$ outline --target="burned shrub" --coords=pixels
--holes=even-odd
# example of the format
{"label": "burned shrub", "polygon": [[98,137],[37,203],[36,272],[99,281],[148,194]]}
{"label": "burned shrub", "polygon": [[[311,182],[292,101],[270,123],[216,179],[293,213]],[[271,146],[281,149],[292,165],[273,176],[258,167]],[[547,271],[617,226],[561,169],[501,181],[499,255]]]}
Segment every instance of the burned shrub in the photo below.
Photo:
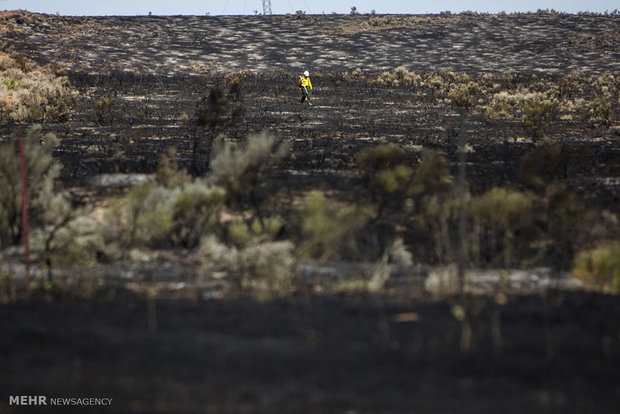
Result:
{"label": "burned shrub", "polygon": [[539,192],[543,191],[549,183],[566,178],[569,160],[569,152],[559,144],[548,142],[538,143],[537,147],[523,155],[520,160],[520,166],[523,183],[531,189]]}
{"label": "burned shrub", "polygon": [[212,88],[208,95],[202,98],[196,110],[196,124],[201,127],[206,126],[212,128],[216,128],[224,116],[228,111],[228,103],[222,90],[218,88]]}
{"label": "burned shrub", "polygon": [[94,102],[94,106],[92,110],[96,122],[100,125],[104,125],[111,124],[113,121],[115,116],[114,111],[116,103],[116,99],[112,97],[104,97],[99,99]]}
{"label": "burned shrub", "polygon": [[234,75],[229,79],[228,83],[229,85],[228,94],[232,99],[232,100],[236,102],[242,100],[242,94],[244,90],[246,82],[246,77],[245,73],[241,72]]}
{"label": "burned shrub", "polygon": [[[194,135],[192,145],[192,174],[199,175],[204,172],[203,166],[199,165],[201,153],[207,153],[207,160],[210,155],[218,127],[222,124],[229,110],[229,105],[223,90],[219,88],[212,88],[208,95],[203,97],[197,106],[195,114],[195,122]],[[204,128],[208,128],[208,132],[204,133]]]}

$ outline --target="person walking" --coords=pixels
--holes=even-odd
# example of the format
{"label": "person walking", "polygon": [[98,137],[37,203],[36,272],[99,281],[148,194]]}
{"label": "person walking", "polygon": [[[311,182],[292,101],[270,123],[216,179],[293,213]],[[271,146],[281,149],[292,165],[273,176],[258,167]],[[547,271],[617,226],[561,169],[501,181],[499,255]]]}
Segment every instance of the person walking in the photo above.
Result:
{"label": "person walking", "polygon": [[310,100],[311,100],[312,84],[309,76],[309,72],[305,71],[301,77],[300,75],[299,82],[299,86],[301,90],[302,95],[301,99],[301,103],[304,103],[307,99],[309,105],[311,105]]}

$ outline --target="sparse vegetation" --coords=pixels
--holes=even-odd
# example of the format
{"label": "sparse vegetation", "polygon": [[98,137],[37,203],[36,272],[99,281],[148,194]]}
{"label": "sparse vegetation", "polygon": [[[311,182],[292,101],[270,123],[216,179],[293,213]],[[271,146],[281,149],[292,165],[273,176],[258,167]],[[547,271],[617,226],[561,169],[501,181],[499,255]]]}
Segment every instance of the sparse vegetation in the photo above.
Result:
{"label": "sparse vegetation", "polygon": [[[215,412],[411,412],[429,407],[438,412],[489,410],[505,413],[566,411],[568,407],[596,407],[600,413],[617,412],[619,295],[618,145],[620,86],[613,59],[619,39],[616,16],[566,15],[549,9],[525,14],[442,13],[435,15],[362,15],[354,8],[352,15],[222,16],[65,17],[0,11],[0,48],[15,57],[0,55],[3,120],[0,124],[0,321],[0,361],[10,368],[0,384],[10,394],[64,395],[70,387],[84,396],[99,396],[104,389],[118,412],[194,412],[207,407]],[[51,116],[53,108],[16,117],[9,110],[30,85],[12,69],[30,75],[40,70],[81,95],[65,116]],[[15,139],[36,118],[46,126],[30,133],[27,144],[32,264],[27,278],[21,238],[20,194]],[[315,88],[311,107],[298,108],[297,76],[307,68]],[[52,65],[41,69],[20,53]],[[0,412],[13,409],[0,399]]]}
{"label": "sparse vegetation", "polygon": [[391,71],[387,72],[382,72],[377,78],[377,82],[380,84],[396,87],[414,87],[419,86],[422,80],[421,76],[409,71],[405,68],[401,66],[396,68]]}
{"label": "sparse vegetation", "polygon": [[18,58],[4,57],[0,60],[0,120],[4,123],[42,123],[66,120],[76,102],[75,92],[70,86],[66,77],[58,76],[48,68],[41,67],[23,57]]}

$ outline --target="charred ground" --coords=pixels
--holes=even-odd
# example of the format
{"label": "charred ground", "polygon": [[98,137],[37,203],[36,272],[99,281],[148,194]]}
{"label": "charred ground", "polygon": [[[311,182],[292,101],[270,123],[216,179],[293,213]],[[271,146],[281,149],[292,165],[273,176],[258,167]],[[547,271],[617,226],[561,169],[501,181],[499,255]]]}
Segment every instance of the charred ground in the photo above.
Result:
{"label": "charred ground", "polygon": [[[0,15],[0,35],[5,52],[55,66],[79,94],[75,111],[64,121],[43,125],[61,139],[54,156],[63,163],[62,183],[97,202],[105,202],[111,191],[93,187],[95,177],[110,173],[154,173],[166,148],[176,147],[179,164],[199,176],[209,170],[210,146],[193,147],[195,135],[223,135],[242,147],[249,134],[268,129],[291,146],[291,155],[268,172],[263,190],[266,209],[291,218],[306,192],[318,189],[345,204],[371,198],[357,156],[366,149],[387,144],[416,149],[435,149],[445,155],[454,176],[457,171],[457,137],[464,132],[470,148],[467,157],[468,183],[474,196],[499,185],[525,189],[532,174],[546,182],[558,181],[600,217],[594,222],[603,239],[617,239],[620,177],[618,15],[565,15],[548,12],[518,15],[357,16],[160,17],[69,17],[10,12]],[[435,298],[425,291],[419,273],[388,281],[390,288],[380,293],[300,291],[286,299],[260,303],[239,292],[211,301],[210,290],[188,287],[198,276],[186,251],[147,256],[147,264],[114,264],[65,272],[65,279],[24,292],[0,307],[1,412],[27,412],[8,405],[8,395],[102,396],[115,398],[107,412],[284,412],[351,413],[470,412],[615,413],[619,404],[620,312],[617,296],[547,289],[532,295],[503,291],[467,299],[468,318],[462,319],[462,302],[452,297]],[[553,92],[562,106],[544,122],[544,139],[524,126],[522,114],[501,114],[491,97],[504,91],[524,92]],[[213,90],[222,91],[222,110],[212,129],[196,127],[196,113]],[[312,108],[298,106],[297,72],[310,69],[315,90]],[[424,264],[438,263],[428,240],[405,230],[402,236]],[[461,112],[449,103],[452,88],[474,82],[467,89],[475,99],[461,128]],[[612,88],[609,119],[592,116],[590,102],[605,87]],[[542,263],[565,271],[564,255],[549,248]],[[1,125],[2,141],[11,140],[19,125]],[[552,144],[561,156],[533,157]]]}

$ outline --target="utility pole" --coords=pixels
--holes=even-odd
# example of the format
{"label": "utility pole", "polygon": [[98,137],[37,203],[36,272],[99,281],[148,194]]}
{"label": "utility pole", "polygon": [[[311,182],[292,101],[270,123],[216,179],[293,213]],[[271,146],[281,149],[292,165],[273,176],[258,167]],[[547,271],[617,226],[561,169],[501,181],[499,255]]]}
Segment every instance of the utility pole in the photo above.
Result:
{"label": "utility pole", "polygon": [[21,198],[22,221],[22,237],[24,248],[24,257],[26,269],[26,282],[30,283],[30,256],[29,233],[28,197],[27,182],[27,165],[25,157],[25,148],[23,136],[18,138],[19,162],[21,184],[22,200]]}
{"label": "utility pole", "polygon": [[263,15],[271,15],[272,13],[271,4],[271,0],[262,0],[263,11]]}

